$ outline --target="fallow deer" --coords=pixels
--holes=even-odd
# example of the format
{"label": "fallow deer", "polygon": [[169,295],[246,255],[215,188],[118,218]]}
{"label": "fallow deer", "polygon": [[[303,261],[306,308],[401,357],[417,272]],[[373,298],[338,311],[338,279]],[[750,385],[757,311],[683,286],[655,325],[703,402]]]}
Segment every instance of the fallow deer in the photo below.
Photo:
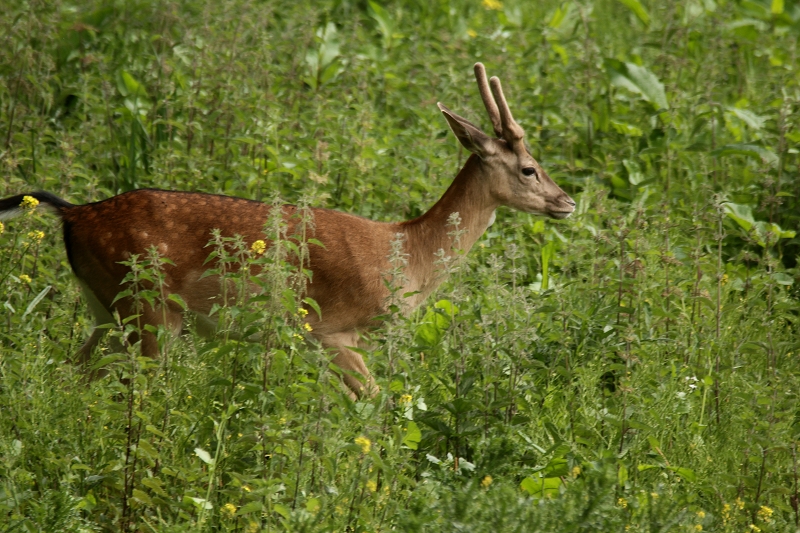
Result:
{"label": "fallow deer", "polygon": [[[437,264],[437,251],[453,254],[453,234],[447,223],[452,213],[459,213],[463,233],[457,246],[467,252],[493,222],[497,207],[507,206],[520,211],[562,219],[573,213],[575,203],[546,173],[524,145],[524,131],[513,118],[497,77],[487,80],[483,64],[474,65],[478,87],[497,139],[485,134],[479,127],[438,104],[454,135],[471,154],[441,199],[421,217],[405,222],[383,223],[328,209],[312,209],[315,237],[323,246],[309,245],[309,267],[313,273],[305,293],[319,304],[321,316],[312,311],[306,318],[314,337],[335,355],[332,360],[342,371],[342,379],[354,395],[375,394],[378,390],[360,354],[350,348],[358,345],[360,332],[375,325],[374,317],[385,314],[389,290],[383,280],[390,268],[389,257],[391,242],[400,236],[407,261],[400,294],[409,294],[402,307],[407,312],[419,306],[443,280]],[[132,315],[132,303],[126,299],[114,301],[130,268],[120,264],[134,254],[144,254],[152,245],[175,264],[164,266],[167,291],[178,294],[193,313],[208,316],[215,301],[220,302],[221,282],[213,276],[202,276],[212,265],[206,264],[211,231],[218,228],[223,236],[240,235],[248,245],[264,237],[264,225],[271,211],[270,205],[245,199],[206,194],[144,189],[124,193],[99,202],[76,206],[47,192],[27,193],[61,217],[67,256],[98,325],[112,323],[115,310],[121,318]],[[144,324],[161,325],[178,334],[184,320],[183,310],[170,300],[164,308],[145,308],[140,318]],[[106,329],[95,329],[78,353],[78,359],[85,364]],[[16,214],[25,195],[21,194],[0,201],[0,220]],[[145,355],[156,356],[159,350],[155,334],[144,332],[140,349]],[[295,207],[283,206],[284,217],[289,218]]]}

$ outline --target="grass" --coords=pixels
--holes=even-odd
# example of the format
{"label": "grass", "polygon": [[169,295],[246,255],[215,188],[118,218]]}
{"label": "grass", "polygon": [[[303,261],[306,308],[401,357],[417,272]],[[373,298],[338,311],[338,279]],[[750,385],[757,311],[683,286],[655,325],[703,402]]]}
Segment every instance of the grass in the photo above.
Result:
{"label": "grass", "polygon": [[[377,220],[417,217],[439,197],[466,158],[435,107],[436,100],[489,129],[470,69],[478,59],[503,80],[509,102],[542,166],[579,202],[575,216],[562,222],[505,211],[441,289],[415,315],[394,318],[374,334],[375,349],[365,354],[383,392],[372,401],[349,401],[321,351],[303,340],[291,271],[279,255],[254,259],[270,266],[269,298],[220,310],[221,333],[211,341],[184,335],[156,361],[113,352],[108,341],[99,357],[113,372],[89,385],[67,360],[92,329],[91,318],[70,271],[55,218],[35,213],[6,222],[0,241],[0,530],[5,531],[379,531],[790,531],[798,529],[798,381],[797,300],[798,94],[797,41],[800,30],[800,5],[793,1],[452,1],[391,3],[357,2],[57,2],[14,3],[0,17],[0,197],[42,188],[83,204],[141,186],[193,190],[336,208]],[[262,343],[236,342],[230,332],[268,331]],[[158,277],[158,256],[139,263],[140,274]],[[109,337],[129,336],[136,322],[114,328]]]}

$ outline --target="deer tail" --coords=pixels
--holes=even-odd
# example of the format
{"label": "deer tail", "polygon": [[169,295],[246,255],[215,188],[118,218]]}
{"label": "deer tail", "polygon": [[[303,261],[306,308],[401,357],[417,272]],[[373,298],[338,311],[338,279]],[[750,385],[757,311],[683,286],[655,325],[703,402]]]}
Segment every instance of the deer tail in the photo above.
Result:
{"label": "deer tail", "polygon": [[27,210],[35,209],[38,207],[45,207],[57,212],[60,216],[68,209],[74,207],[74,205],[49,192],[39,191],[29,193],[16,195],[5,199],[0,200],[0,221],[9,219],[17,216]]}

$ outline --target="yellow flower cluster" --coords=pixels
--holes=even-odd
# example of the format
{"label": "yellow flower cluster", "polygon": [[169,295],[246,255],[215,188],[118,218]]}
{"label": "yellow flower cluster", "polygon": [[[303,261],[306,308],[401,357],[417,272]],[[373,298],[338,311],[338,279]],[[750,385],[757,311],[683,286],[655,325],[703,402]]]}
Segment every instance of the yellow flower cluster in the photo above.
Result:
{"label": "yellow flower cluster", "polygon": [[627,508],[628,504],[627,500],[624,498],[620,497],[617,502],[617,506],[623,508]]}
{"label": "yellow flower cluster", "polygon": [[489,487],[492,484],[493,480],[492,476],[488,475],[486,475],[482,480],[480,484],[485,489]]}
{"label": "yellow flower cluster", "polygon": [[5,227],[4,229],[4,225],[1,221],[0,224],[0,235],[4,233]]}
{"label": "yellow flower cluster", "polygon": [[296,314],[302,318],[306,317],[308,314],[308,310],[304,308],[299,308]]}
{"label": "yellow flower cluster", "polygon": [[35,230],[37,231],[32,231],[27,234],[27,237],[33,241],[34,243],[38,243],[42,241],[45,236],[45,233],[41,231]]}
{"label": "yellow flower cluster", "polygon": [[367,438],[363,436],[358,436],[354,441],[361,449],[362,453],[366,454],[370,451],[371,445],[371,441]]}
{"label": "yellow flower cluster", "polygon": [[496,11],[502,10],[503,7],[501,2],[498,0],[483,0],[482,3],[483,7],[490,10],[498,10]]}
{"label": "yellow flower cluster", "polygon": [[772,521],[772,517],[773,511],[770,507],[765,506],[761,506],[757,514],[758,518],[763,521],[769,523]]}
{"label": "yellow flower cluster", "polygon": [[259,239],[254,242],[251,246],[251,252],[256,255],[262,255],[266,250],[266,245],[265,241]]}
{"label": "yellow flower cluster", "polygon": [[237,510],[236,506],[232,503],[228,503],[221,507],[221,512],[229,518],[232,518],[235,514]]}
{"label": "yellow flower cluster", "polygon": [[366,486],[371,492],[376,492],[377,490],[377,485],[376,481],[372,480],[368,480],[370,481],[367,481]]}
{"label": "yellow flower cluster", "polygon": [[32,280],[27,274],[21,274],[19,277],[20,282],[24,283],[29,284],[33,281]]}
{"label": "yellow flower cluster", "polygon": [[311,332],[313,330],[312,326],[308,323],[304,323],[303,326],[303,327],[307,332]]}
{"label": "yellow flower cluster", "polygon": [[29,212],[33,212],[39,204],[38,200],[30,196],[25,195],[20,205],[21,208]]}
{"label": "yellow flower cluster", "polygon": [[399,399],[399,404],[402,405],[406,404],[411,403],[413,397],[409,394],[403,394]]}

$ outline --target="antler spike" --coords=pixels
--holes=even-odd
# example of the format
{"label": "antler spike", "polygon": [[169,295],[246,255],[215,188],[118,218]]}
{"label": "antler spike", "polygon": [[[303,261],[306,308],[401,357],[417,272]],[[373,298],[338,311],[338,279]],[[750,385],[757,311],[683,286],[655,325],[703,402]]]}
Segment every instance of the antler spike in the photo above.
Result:
{"label": "antler spike", "polygon": [[482,63],[478,62],[474,66],[474,71],[479,90],[493,127],[495,134],[499,137],[503,138],[503,130],[501,118],[497,105],[489,87],[485,68]]}
{"label": "antler spike", "polygon": [[524,138],[524,131],[513,118],[509,107],[503,93],[500,81],[497,77],[492,77],[490,80],[491,91],[498,106],[502,126],[503,138],[508,142],[513,145]]}

